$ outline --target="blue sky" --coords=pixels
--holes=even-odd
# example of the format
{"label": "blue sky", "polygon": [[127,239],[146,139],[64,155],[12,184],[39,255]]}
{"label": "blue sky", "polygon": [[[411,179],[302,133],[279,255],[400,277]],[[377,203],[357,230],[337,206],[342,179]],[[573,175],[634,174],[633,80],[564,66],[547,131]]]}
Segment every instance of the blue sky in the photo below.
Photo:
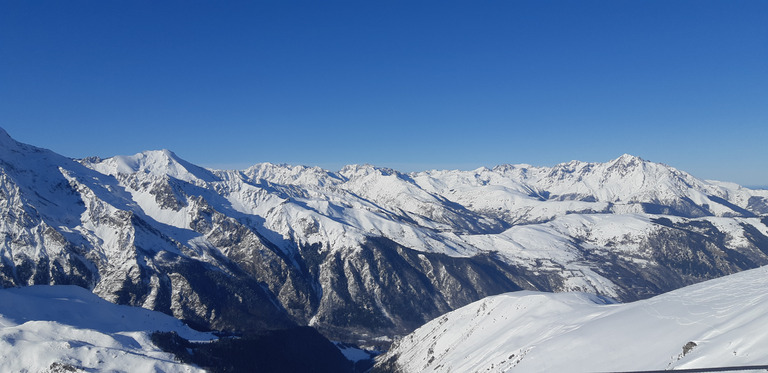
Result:
{"label": "blue sky", "polygon": [[768,2],[764,1],[370,1],[3,1],[0,5],[0,124],[16,139],[75,157],[127,154],[166,147],[192,163],[221,168],[243,168],[258,162],[316,165],[334,170],[351,163],[368,163],[410,171],[435,168],[468,169],[507,163],[550,165],[571,160],[608,161],[626,152],[683,169],[698,177],[733,181],[748,185],[768,185]]}

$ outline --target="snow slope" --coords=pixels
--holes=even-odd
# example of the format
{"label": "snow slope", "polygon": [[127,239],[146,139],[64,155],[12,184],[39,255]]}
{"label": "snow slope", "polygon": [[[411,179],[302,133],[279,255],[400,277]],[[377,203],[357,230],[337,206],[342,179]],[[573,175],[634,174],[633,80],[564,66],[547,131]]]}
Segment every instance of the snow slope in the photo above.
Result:
{"label": "snow slope", "polygon": [[379,368],[392,370],[396,367],[405,372],[595,372],[655,370],[757,365],[768,365],[768,336],[765,332],[768,321],[768,267],[762,267],[683,288],[645,300],[624,304],[616,304],[606,298],[584,293],[560,293],[518,292],[489,297],[456,310],[431,321],[396,343],[394,348],[379,360]]}
{"label": "snow slope", "polygon": [[154,331],[174,331],[184,338],[201,341],[214,340],[213,335],[192,330],[178,320],[164,314],[135,307],[115,305],[99,298],[85,289],[74,286],[31,286],[25,288],[0,289],[0,370],[6,372],[84,371],[141,372],[159,371],[166,372],[204,372],[200,368],[178,363],[171,354],[162,351],[150,342],[150,333]]}

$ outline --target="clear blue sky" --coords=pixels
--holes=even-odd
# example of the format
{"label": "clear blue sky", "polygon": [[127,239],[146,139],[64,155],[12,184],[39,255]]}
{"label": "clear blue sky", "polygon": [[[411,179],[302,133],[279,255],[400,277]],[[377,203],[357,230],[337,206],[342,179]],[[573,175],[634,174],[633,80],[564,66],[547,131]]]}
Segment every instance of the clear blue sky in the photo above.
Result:
{"label": "clear blue sky", "polygon": [[368,163],[410,171],[434,168],[468,169],[505,163],[550,165],[571,160],[606,161],[627,152],[688,171],[698,177],[733,181],[748,185],[768,185],[768,1],[432,1],[79,1],[7,1],[0,2],[0,124],[15,138],[74,157],[131,154],[150,149],[169,148],[192,163],[221,168],[241,168],[259,162],[317,165],[334,170],[348,163]]}

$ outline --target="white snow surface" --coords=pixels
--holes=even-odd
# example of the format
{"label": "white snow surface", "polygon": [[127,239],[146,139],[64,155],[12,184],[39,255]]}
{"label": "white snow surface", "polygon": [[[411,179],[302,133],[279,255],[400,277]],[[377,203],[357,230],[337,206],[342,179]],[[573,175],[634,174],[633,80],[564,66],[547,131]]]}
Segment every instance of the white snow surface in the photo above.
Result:
{"label": "white snow surface", "polygon": [[162,351],[150,342],[150,333],[154,331],[174,331],[184,338],[197,341],[206,341],[214,339],[213,335],[192,330],[177,319],[164,314],[136,307],[115,305],[100,298],[85,289],[74,286],[30,286],[0,290],[0,372],[46,372],[62,366],[85,371],[134,372],[204,372],[201,368],[179,363],[173,355]]}
{"label": "white snow surface", "polygon": [[608,299],[585,293],[544,293],[525,291],[492,296],[468,305],[431,321],[399,341],[380,361],[395,356],[405,372],[593,372],[683,369],[759,365],[768,365],[768,332],[768,267],[762,267],[683,288],[645,300],[617,305]]}

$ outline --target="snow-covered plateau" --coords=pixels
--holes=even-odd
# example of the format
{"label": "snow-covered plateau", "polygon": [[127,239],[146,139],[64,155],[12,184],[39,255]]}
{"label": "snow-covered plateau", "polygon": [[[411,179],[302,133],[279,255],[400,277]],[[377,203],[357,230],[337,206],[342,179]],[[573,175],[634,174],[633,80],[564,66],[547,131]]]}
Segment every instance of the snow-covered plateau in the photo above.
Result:
{"label": "snow-covered plateau", "polygon": [[78,285],[113,303],[138,306],[172,315],[197,328],[245,332],[310,325],[334,341],[384,349],[394,337],[406,335],[429,320],[485,297],[520,290],[556,292],[579,291],[626,301],[643,299],[688,285],[768,264],[768,191],[748,189],[731,183],[701,180],[676,168],[626,154],[602,164],[574,161],[550,167],[507,165],[466,171],[450,170],[407,173],[366,165],[349,165],[336,172],[311,167],[261,163],[244,170],[210,170],[187,162],[168,150],[148,151],[131,156],[74,159],[18,142],[0,129],[0,287],[46,284]]}
{"label": "snow-covered plateau", "polygon": [[756,366],[768,366],[768,336],[765,332],[768,324],[768,266],[693,285],[647,299],[619,305],[606,298],[586,293],[547,293],[524,291],[488,297],[437,318],[395,343],[390,351],[380,359],[377,371],[402,372],[624,372]]}

